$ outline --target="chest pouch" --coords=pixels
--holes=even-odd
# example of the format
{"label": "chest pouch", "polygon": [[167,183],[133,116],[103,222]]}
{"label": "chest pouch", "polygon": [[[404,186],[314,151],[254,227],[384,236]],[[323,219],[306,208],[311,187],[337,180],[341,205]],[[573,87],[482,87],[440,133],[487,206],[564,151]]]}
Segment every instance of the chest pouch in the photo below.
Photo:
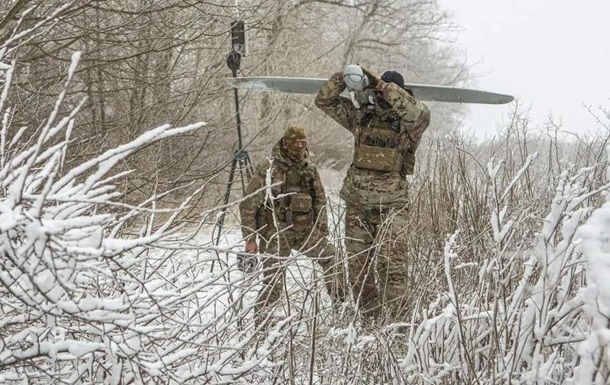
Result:
{"label": "chest pouch", "polygon": [[387,172],[397,171],[401,165],[400,153],[399,149],[400,139],[399,135],[393,130],[373,128],[364,129],[360,136],[359,145],[355,150],[354,159],[354,165],[359,168]]}
{"label": "chest pouch", "polygon": [[309,195],[301,193],[298,193],[291,196],[289,207],[290,211],[294,213],[308,213],[312,208],[312,197]]}
{"label": "chest pouch", "polygon": [[312,201],[312,197],[306,194],[298,193],[291,197],[288,213],[290,217],[288,222],[292,225],[295,230],[304,230],[310,228],[313,224],[314,216],[313,218]]}

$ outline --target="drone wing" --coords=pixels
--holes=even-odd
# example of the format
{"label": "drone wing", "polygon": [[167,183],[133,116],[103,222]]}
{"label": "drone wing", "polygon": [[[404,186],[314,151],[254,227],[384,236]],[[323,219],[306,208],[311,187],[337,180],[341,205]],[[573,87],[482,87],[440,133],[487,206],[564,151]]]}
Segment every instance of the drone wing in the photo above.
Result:
{"label": "drone wing", "polygon": [[[513,96],[509,95],[471,89],[432,85],[416,84],[405,84],[405,87],[412,90],[416,98],[423,101],[430,101],[460,103],[497,104],[504,104],[513,101]],[[237,88],[258,91],[271,91],[304,94],[316,94],[328,79],[320,78],[286,77],[272,77],[258,76],[254,77],[228,78],[227,80],[230,85]]]}

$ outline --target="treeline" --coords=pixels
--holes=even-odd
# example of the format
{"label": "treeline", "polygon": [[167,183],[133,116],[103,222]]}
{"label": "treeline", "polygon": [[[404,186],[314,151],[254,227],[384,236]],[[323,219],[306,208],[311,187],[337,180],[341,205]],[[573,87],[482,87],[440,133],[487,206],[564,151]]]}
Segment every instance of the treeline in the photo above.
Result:
{"label": "treeline", "polygon": [[[150,0],[106,1],[90,0],[74,1],[22,0],[0,4],[0,46],[8,51],[4,57],[17,62],[14,85],[9,103],[13,106],[16,118],[12,127],[37,127],[52,108],[71,56],[77,50],[83,54],[68,96],[68,102],[87,96],[87,101],[74,127],[73,142],[66,162],[73,164],[136,137],[152,127],[167,123],[178,125],[201,121],[208,122],[206,128],[182,137],[150,146],[124,161],[121,169],[137,169],[124,186],[125,197],[135,202],[157,191],[175,190],[171,197],[180,197],[205,183],[208,187],[203,195],[205,206],[214,205],[224,189],[230,162],[237,145],[232,92],[223,79],[232,75],[225,61],[231,48],[230,29],[232,21],[244,20],[248,37],[248,55],[241,60],[240,75],[328,76],[349,63],[357,62],[381,71],[390,67],[402,71],[410,81],[443,84],[458,84],[469,79],[469,72],[450,40],[455,27],[436,2],[418,0],[332,1],[294,1],[254,0],[233,2],[215,1]],[[316,139],[316,160],[341,167],[349,156],[350,146],[335,146],[350,139],[343,131],[329,129],[331,123],[314,110],[312,98],[271,94],[241,95],[244,144],[256,160],[290,121],[308,126]],[[24,40],[18,36],[32,28],[37,29]]]}

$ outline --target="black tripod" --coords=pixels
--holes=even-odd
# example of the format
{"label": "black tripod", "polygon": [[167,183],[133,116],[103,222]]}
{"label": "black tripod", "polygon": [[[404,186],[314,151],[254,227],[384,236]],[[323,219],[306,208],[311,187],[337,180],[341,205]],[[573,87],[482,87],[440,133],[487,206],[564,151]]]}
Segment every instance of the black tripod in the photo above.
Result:
{"label": "black tripod", "polygon": [[[235,178],[235,174],[238,168],[242,187],[242,192],[245,192],[246,183],[251,179],[253,167],[248,153],[242,149],[241,121],[240,117],[239,98],[238,89],[234,87],[234,96],[238,141],[238,146],[233,155],[229,177],[224,197],[224,203],[221,214],[218,219],[216,228],[218,232],[216,238],[216,245],[219,245],[220,237],[232,188]],[[233,48],[227,57],[227,66],[231,69],[233,77],[237,77],[237,72],[240,67],[241,54]],[[244,181],[244,172],[246,178]]]}

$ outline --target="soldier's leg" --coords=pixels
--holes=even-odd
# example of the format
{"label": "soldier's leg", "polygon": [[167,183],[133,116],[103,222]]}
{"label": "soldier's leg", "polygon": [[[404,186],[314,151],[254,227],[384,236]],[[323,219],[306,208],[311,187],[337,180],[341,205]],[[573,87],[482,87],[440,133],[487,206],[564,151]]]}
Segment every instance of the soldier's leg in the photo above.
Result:
{"label": "soldier's leg", "polygon": [[258,297],[255,309],[256,311],[256,326],[260,325],[266,319],[272,315],[274,306],[280,298],[282,293],[285,274],[285,265],[291,250],[290,246],[280,234],[280,238],[272,236],[268,243],[263,244],[261,248],[262,257],[263,277],[263,287]]}
{"label": "soldier's leg", "polygon": [[345,298],[344,282],[343,265],[342,261],[337,258],[337,251],[333,244],[329,242],[325,235],[314,229],[305,240],[303,240],[302,252],[319,263],[323,269],[325,286],[329,294],[333,300],[343,302]]}
{"label": "soldier's leg", "polygon": [[408,211],[405,209],[392,209],[382,215],[384,232],[388,235],[383,241],[383,250],[380,254],[378,267],[382,294],[383,312],[390,316],[392,321],[398,321],[397,317],[405,313],[405,311],[411,304],[404,303],[408,289],[407,284],[409,277],[406,242]]}
{"label": "soldier's leg", "polygon": [[366,210],[363,206],[346,202],[345,233],[345,242],[348,259],[349,280],[352,292],[356,301],[359,305],[362,315],[366,317],[374,317],[379,308],[379,295],[375,281],[375,270],[374,261],[375,257],[374,242],[376,233],[375,220],[371,221],[370,214],[370,210]]}

